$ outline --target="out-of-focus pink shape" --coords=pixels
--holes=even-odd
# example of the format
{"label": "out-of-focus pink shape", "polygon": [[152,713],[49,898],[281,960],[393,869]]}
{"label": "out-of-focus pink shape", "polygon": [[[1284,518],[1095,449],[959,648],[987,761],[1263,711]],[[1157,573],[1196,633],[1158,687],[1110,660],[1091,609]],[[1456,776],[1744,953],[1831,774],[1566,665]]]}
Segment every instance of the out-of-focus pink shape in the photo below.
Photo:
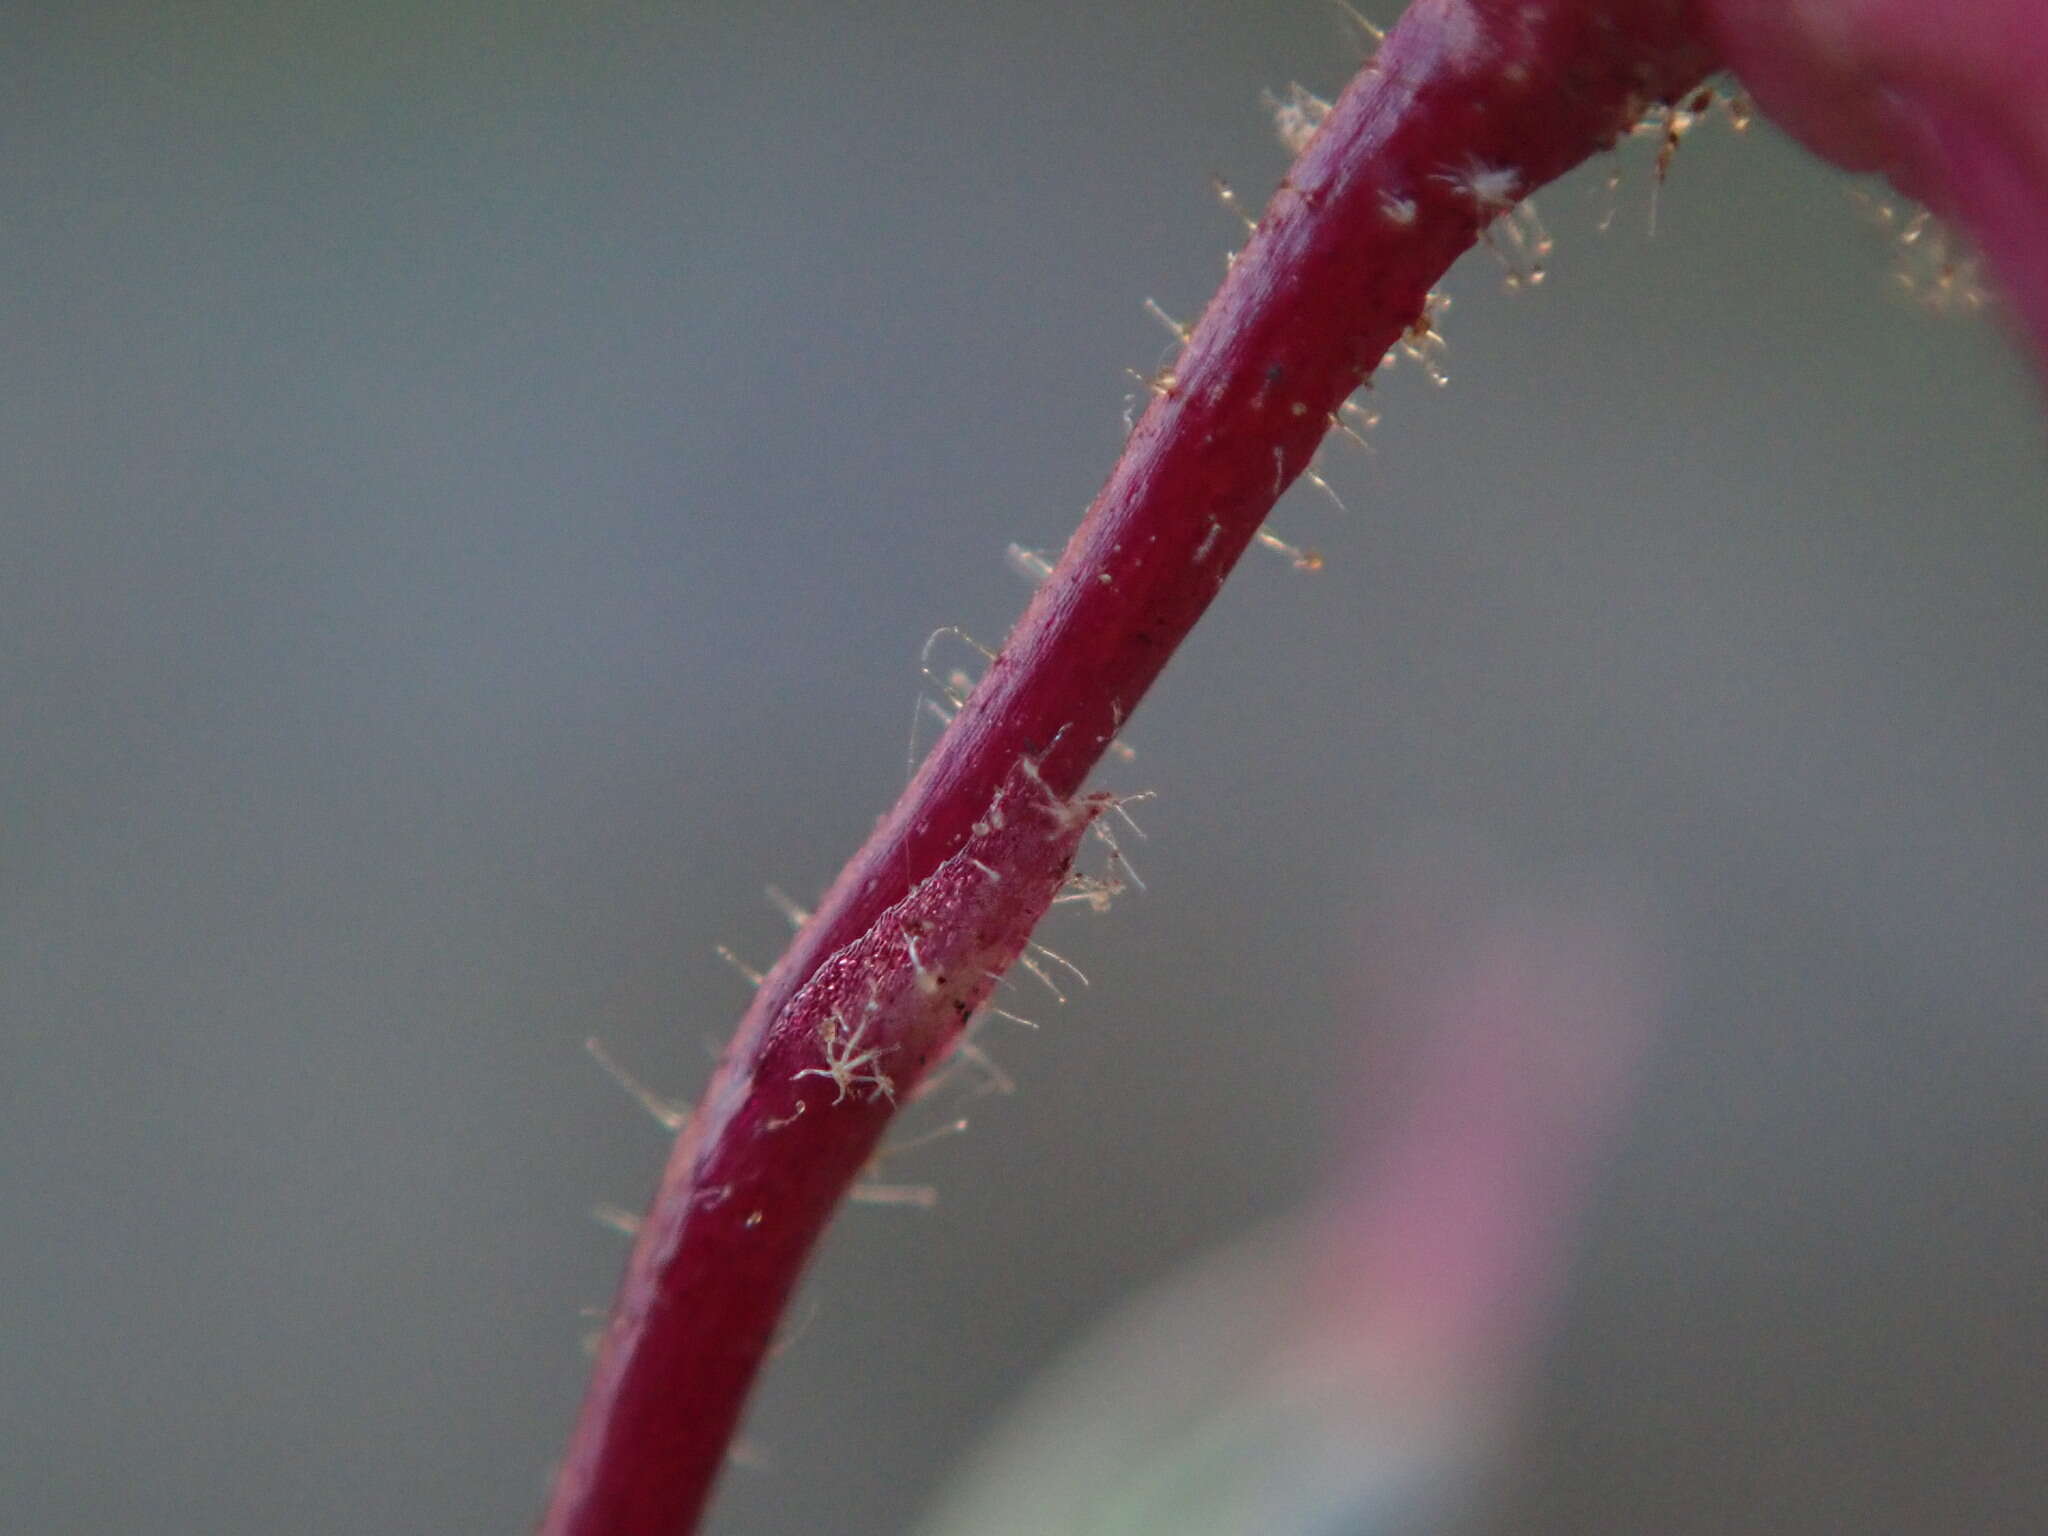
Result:
{"label": "out-of-focus pink shape", "polygon": [[1392,1116],[1366,1116],[1326,1207],[1325,1239],[1311,1268],[1297,1325],[1319,1351],[1348,1336],[1369,1354],[1448,1371],[1485,1391],[1507,1386],[1535,1348],[1570,1259],[1571,1233],[1609,1132],[1629,1099],[1656,1006],[1641,945],[1608,917],[1560,908],[1517,907],[1467,920],[1403,965],[1408,979],[1380,989],[1369,1013],[1377,1030],[1392,1026],[1411,1043],[1390,1075],[1369,1073],[1356,1089],[1361,1105],[1393,1104]]}
{"label": "out-of-focus pink shape", "polygon": [[1983,252],[2032,344],[2038,364],[2048,369],[2048,0],[1706,0],[1722,52],[1765,110],[1814,150],[1850,170],[1883,172],[1903,191],[1964,230]]}
{"label": "out-of-focus pink shape", "polygon": [[1360,1070],[1333,1074],[1341,1136],[1329,1185],[1313,1206],[1174,1276],[1093,1335],[1046,1376],[1006,1427],[985,1446],[920,1536],[1243,1536],[1462,1531],[1483,1508],[1514,1422],[1518,1394],[1569,1266],[1575,1229],[1609,1132],[1626,1111],[1655,1012],[1654,965],[1630,923],[1567,895],[1512,902],[1492,866],[1439,848],[1388,883],[1397,894],[1366,926]]}

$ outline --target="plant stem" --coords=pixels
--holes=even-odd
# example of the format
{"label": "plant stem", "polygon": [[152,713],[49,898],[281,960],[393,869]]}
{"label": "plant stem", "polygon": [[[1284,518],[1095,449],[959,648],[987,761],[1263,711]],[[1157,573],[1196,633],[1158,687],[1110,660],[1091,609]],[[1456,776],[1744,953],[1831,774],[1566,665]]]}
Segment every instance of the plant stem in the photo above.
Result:
{"label": "plant stem", "polygon": [[672,1156],[633,1251],[542,1531],[548,1536],[675,1536],[695,1528],[784,1305],[829,1214],[872,1153],[895,1105],[945,1052],[1057,892],[1101,797],[1076,799],[1085,778],[1323,437],[1334,412],[1410,327],[1426,323],[1429,288],[1497,215],[1616,139],[1652,104],[1687,92],[1712,65],[1689,0],[1417,1],[1337,102],[1276,193],[1058,564],[953,724],[765,980]]}

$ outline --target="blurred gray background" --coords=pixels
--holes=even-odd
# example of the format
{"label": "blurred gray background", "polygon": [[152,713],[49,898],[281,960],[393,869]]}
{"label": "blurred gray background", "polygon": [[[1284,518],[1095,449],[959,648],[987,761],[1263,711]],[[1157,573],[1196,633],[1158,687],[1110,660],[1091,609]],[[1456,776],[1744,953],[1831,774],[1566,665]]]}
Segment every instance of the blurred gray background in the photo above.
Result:
{"label": "blurred gray background", "polygon": [[[1258,204],[1283,167],[1257,99],[1295,79],[1333,93],[1355,56],[1319,3],[11,6],[0,28],[0,655],[6,712],[0,926],[0,1528],[29,1533],[514,1532],[531,1520],[581,1387],[583,1309],[607,1301],[625,1250],[586,1210],[645,1198],[664,1140],[581,1053],[590,1033],[659,1089],[687,1096],[745,999],[716,942],[764,964],[782,937],[761,885],[814,893],[902,784],[923,637],[948,622],[995,641],[1026,595],[1001,550],[1062,541],[1117,451],[1125,396],[1166,340],[1138,302],[1197,312],[1235,234],[1205,185],[1215,170]],[[1431,828],[1463,828],[1518,869],[1619,871],[1652,914],[1677,979],[1643,1100],[1599,1194],[1502,1529],[1613,1532],[2035,1530],[2048,1524],[2048,881],[2039,767],[2048,743],[2048,462],[2035,383],[1993,327],[1941,324],[1889,293],[1888,253],[1829,174],[1772,133],[1691,139],[1647,240],[1648,167],[1635,156],[1608,235],[1598,169],[1541,200],[1559,245],[1544,289],[1510,297],[1483,253],[1453,274],[1448,390],[1402,367],[1383,386],[1376,456],[1325,454],[1347,513],[1297,491],[1275,525],[1329,558],[1315,577],[1254,553],[1132,726],[1150,893],[1047,935],[1096,985],[1002,1052],[1022,1089],[899,1170],[942,1189],[938,1211],[852,1209],[833,1232],[797,1344],[774,1363],[715,1530],[894,1532],[1037,1364],[1124,1295],[1312,1189],[1347,1103],[1359,917],[1391,852]]]}

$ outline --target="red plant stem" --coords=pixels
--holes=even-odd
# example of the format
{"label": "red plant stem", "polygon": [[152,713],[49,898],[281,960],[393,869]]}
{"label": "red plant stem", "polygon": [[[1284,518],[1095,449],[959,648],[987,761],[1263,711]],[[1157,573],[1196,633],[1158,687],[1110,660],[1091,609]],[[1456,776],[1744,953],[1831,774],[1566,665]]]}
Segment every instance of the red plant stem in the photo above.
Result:
{"label": "red plant stem", "polygon": [[[1509,205],[1613,142],[1652,104],[1687,92],[1713,64],[1689,0],[1418,0],[1331,111],[1277,192],[1060,561],[960,714],[763,984],[674,1151],[631,1258],[542,1531],[548,1536],[674,1536],[694,1529],[784,1305],[828,1216],[872,1152],[893,1106],[847,1062],[867,1050],[900,1096],[941,1053],[1051,900],[1095,805],[1072,802],[1085,778],[1322,438],[1332,414],[1424,312],[1431,285]],[[951,1026],[924,1005],[942,991]]]}

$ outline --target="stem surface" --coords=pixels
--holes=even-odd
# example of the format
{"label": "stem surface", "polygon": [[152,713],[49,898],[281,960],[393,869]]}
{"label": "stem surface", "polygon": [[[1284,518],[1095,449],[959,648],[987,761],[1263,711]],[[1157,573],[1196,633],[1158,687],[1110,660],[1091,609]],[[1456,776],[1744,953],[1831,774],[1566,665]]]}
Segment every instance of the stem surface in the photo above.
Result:
{"label": "stem surface", "polygon": [[681,1133],[633,1250],[542,1528],[546,1536],[678,1536],[695,1528],[785,1304],[830,1213],[871,1155],[896,1103],[947,1050],[1059,889],[1100,798],[1078,796],[1086,777],[1322,439],[1334,413],[1401,337],[1426,320],[1429,289],[1500,213],[1621,136],[1650,105],[1688,92],[1713,65],[1690,0],[1417,0],[1331,110],[1279,188],[1066,550],[958,716],[762,984],[701,1101]]}

